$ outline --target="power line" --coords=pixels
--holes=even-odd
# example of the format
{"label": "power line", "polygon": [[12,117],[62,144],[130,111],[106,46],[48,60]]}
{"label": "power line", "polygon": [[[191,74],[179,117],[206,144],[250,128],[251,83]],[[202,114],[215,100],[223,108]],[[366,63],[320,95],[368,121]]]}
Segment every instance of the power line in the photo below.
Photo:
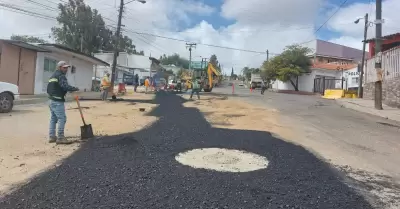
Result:
{"label": "power line", "polygon": [[59,9],[52,7],[48,6],[32,0],[25,0],[27,1],[37,5],[53,11],[57,11]]}
{"label": "power line", "polygon": [[[266,52],[264,51],[256,51],[252,50],[235,48],[231,47],[222,46],[210,44],[201,43],[197,43],[195,44],[200,45],[212,47],[226,49],[238,51],[248,52],[251,53],[266,54]],[[177,41],[182,42],[191,42],[186,40],[176,38],[168,37],[154,34],[141,32],[136,31],[132,30],[128,30],[128,32],[136,34],[143,35],[151,36],[165,39]],[[276,53],[269,53],[272,54],[278,54]],[[126,28],[125,30],[127,31]]]}
{"label": "power line", "polygon": [[[326,21],[320,26],[318,28],[314,33],[315,34],[326,24],[336,15],[347,2],[349,0],[344,0],[339,6],[338,8]],[[299,43],[298,45],[302,45],[306,43],[308,43],[314,40],[315,39],[311,39],[311,40]]]}
{"label": "power line", "polygon": [[51,20],[56,20],[56,18],[54,17],[41,14],[33,12],[19,8],[13,5],[6,4],[0,3],[1,8],[2,7],[9,8],[4,10],[6,10],[18,13],[27,15],[44,19]]}
{"label": "power line", "polygon": [[316,33],[327,23],[331,20],[331,18],[335,16],[341,9],[344,5],[345,4],[346,4],[348,0],[344,0],[340,5],[336,11],[320,26],[315,32]]}

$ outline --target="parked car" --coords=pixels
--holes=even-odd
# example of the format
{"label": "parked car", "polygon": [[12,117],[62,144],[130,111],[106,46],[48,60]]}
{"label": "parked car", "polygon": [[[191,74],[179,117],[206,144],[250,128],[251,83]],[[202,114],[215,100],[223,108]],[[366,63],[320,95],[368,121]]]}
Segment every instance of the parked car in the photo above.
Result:
{"label": "parked car", "polygon": [[13,84],[4,82],[0,82],[0,113],[7,113],[11,111],[13,107],[14,103],[14,101],[19,99],[19,91],[18,86]]}

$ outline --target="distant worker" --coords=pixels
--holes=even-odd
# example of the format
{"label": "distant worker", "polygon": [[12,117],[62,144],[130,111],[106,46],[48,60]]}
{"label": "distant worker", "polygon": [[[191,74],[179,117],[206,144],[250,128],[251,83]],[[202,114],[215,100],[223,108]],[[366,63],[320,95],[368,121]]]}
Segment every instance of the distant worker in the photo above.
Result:
{"label": "distant worker", "polygon": [[134,78],[134,92],[137,92],[137,88],[139,84],[139,77],[137,73]]}
{"label": "distant worker", "polygon": [[190,99],[192,99],[193,94],[196,93],[199,100],[200,100],[200,96],[199,94],[201,87],[200,88],[201,84],[200,77],[198,77],[193,81],[192,86],[192,90],[191,94]]}
{"label": "distant worker", "polygon": [[150,88],[150,81],[149,77],[146,77],[145,82],[144,80],[145,89],[145,93],[149,92],[148,91],[149,86]]}
{"label": "distant worker", "polygon": [[261,95],[264,95],[264,93],[267,88],[267,86],[263,78],[261,81]]}
{"label": "distant worker", "polygon": [[101,83],[101,87],[103,91],[101,95],[101,99],[104,101],[107,100],[108,94],[111,86],[110,77],[110,73],[106,72],[106,73],[103,77]]}
{"label": "distant worker", "polygon": [[177,80],[177,90],[180,92],[182,92],[182,82],[180,78]]}
{"label": "distant worker", "polygon": [[[75,87],[69,85],[66,76],[67,71],[70,66],[64,61],[60,61],[57,65],[57,69],[50,78],[47,87],[47,93],[50,100],[49,102],[49,106],[51,114],[50,124],[49,129],[49,143],[66,144],[70,144],[70,142],[65,139],[64,129],[66,122],[66,115],[64,101],[65,103],[65,95],[69,92],[79,91],[79,89]],[[56,134],[56,126],[58,122],[58,126],[57,137]]]}

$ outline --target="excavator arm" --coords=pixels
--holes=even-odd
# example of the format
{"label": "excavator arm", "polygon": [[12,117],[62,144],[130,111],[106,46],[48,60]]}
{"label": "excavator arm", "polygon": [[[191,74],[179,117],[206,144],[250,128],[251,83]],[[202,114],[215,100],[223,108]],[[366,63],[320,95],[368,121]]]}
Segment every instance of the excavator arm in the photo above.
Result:
{"label": "excavator arm", "polygon": [[208,77],[210,88],[213,88],[213,73],[218,76],[219,76],[222,74],[216,70],[211,63],[208,63],[208,69],[207,71]]}

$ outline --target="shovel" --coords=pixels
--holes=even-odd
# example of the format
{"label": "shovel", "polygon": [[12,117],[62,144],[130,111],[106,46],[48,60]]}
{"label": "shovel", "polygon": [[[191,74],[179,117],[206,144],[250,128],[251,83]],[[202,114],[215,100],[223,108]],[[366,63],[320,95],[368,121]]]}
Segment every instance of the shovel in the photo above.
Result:
{"label": "shovel", "polygon": [[91,124],[86,124],[84,118],[80,104],[78,96],[75,96],[75,100],[76,100],[81,117],[83,122],[83,126],[80,127],[81,131],[81,139],[86,139],[93,138],[94,136]]}

